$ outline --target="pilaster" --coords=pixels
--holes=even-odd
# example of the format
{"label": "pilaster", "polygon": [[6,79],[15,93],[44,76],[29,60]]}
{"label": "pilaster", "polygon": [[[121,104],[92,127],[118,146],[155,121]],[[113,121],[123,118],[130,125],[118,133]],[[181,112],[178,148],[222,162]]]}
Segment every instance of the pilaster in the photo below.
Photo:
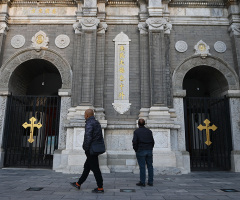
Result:
{"label": "pilaster", "polygon": [[2,64],[4,49],[4,45],[7,33],[8,29],[9,31],[8,25],[8,21],[9,15],[8,13],[9,7],[7,3],[2,3],[4,4],[0,4],[0,67]]}
{"label": "pilaster", "polygon": [[232,51],[234,58],[234,63],[235,69],[239,76],[240,72],[240,33],[240,3],[236,1],[229,1],[228,6],[228,17],[230,25],[228,30],[231,38],[232,44]]}
{"label": "pilaster", "polygon": [[2,91],[1,89],[0,96],[0,168],[2,168],[4,163],[4,149],[3,145],[4,135],[4,128],[5,120],[7,105],[7,97],[9,94],[10,93],[6,90],[7,91]]}
{"label": "pilaster", "polygon": [[227,96],[229,97],[230,111],[231,124],[232,138],[232,149],[233,149],[231,153],[231,163],[232,171],[236,172],[240,172],[240,142],[239,123],[240,104],[240,91],[238,90],[230,91],[232,90],[228,91]]}

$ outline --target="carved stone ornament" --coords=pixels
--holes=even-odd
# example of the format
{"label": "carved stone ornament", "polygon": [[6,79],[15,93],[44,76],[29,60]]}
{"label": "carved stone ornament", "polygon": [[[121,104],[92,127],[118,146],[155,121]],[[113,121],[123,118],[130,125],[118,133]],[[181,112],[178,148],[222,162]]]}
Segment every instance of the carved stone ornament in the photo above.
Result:
{"label": "carved stone ornament", "polygon": [[229,27],[228,31],[232,33],[230,34],[236,35],[240,35],[240,24],[233,24]]}
{"label": "carved stone ornament", "polygon": [[179,52],[183,53],[183,52],[187,51],[188,47],[187,43],[184,41],[177,41],[175,45],[175,49]]}
{"label": "carved stone ornament", "polygon": [[32,40],[32,46],[37,49],[44,48],[48,48],[48,45],[47,47],[49,40],[49,39],[43,31],[40,31],[36,33],[34,37],[33,35],[31,42]]}
{"label": "carved stone ornament", "polygon": [[138,25],[138,27],[141,35],[142,34],[147,34],[148,32],[148,28],[146,23],[144,22],[140,22]]}
{"label": "carved stone ornament", "polygon": [[67,35],[61,34],[62,35],[58,35],[55,40],[55,43],[57,47],[63,49],[61,48],[66,48],[70,43],[70,39]]}
{"label": "carved stone ornament", "polygon": [[73,28],[75,32],[75,34],[81,33],[82,29],[82,27],[80,23],[78,22],[77,22],[73,24]]}
{"label": "carved stone ornament", "polygon": [[204,58],[208,55],[212,55],[209,53],[210,48],[204,41],[200,40],[194,47],[195,51],[195,55],[199,55]]}
{"label": "carved stone ornament", "polygon": [[214,45],[214,49],[218,52],[220,53],[224,53],[225,52],[227,48],[225,43],[221,41],[217,41]]}
{"label": "carved stone ornament", "polygon": [[24,36],[20,35],[16,35],[11,39],[11,43],[12,47],[17,48],[15,49],[23,47],[25,43],[25,39]]}
{"label": "carved stone ornament", "polygon": [[97,31],[99,33],[105,33],[107,29],[107,23],[103,22],[99,23],[99,25]]}
{"label": "carved stone ornament", "polygon": [[9,29],[6,23],[2,23],[1,25],[0,23],[0,34],[4,33],[9,30]]}
{"label": "carved stone ornament", "polygon": [[119,102],[116,102],[112,103],[112,104],[114,108],[118,113],[123,114],[125,113],[130,109],[131,103],[126,102],[126,103],[121,102],[117,103]]}
{"label": "carved stone ornament", "polygon": [[170,32],[172,28],[172,24],[167,21],[167,19],[163,18],[148,18],[146,21],[147,24],[150,30],[164,30],[165,35],[166,34],[170,34]]}
{"label": "carved stone ornament", "polygon": [[100,22],[100,20],[96,18],[87,17],[89,18],[84,18],[80,20],[81,25],[83,29],[96,29],[98,25]]}

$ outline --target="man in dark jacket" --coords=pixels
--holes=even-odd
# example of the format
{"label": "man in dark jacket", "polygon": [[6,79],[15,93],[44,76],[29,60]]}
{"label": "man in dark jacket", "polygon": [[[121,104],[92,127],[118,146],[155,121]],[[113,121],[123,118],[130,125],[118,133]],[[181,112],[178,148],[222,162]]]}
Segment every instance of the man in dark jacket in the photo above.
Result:
{"label": "man in dark jacket", "polygon": [[140,171],[140,182],[135,185],[140,186],[146,187],[145,186],[146,174],[146,170],[145,166],[147,163],[148,173],[148,184],[149,186],[153,186],[153,155],[152,151],[154,146],[154,141],[152,131],[145,127],[145,120],[143,119],[139,119],[138,122],[139,128],[134,131],[134,136],[132,141],[133,145],[133,149],[135,150],[137,159],[139,165]]}
{"label": "man in dark jacket", "polygon": [[84,137],[83,148],[87,157],[87,158],[84,165],[84,170],[81,176],[77,182],[70,183],[70,184],[78,189],[80,189],[81,185],[87,178],[89,174],[90,170],[92,171],[96,180],[98,188],[96,188],[91,192],[98,193],[102,193],[104,192],[103,187],[103,180],[101,172],[99,166],[98,156],[96,155],[90,155],[90,148],[93,141],[99,141],[103,140],[102,129],[100,123],[95,119],[93,109],[89,109],[85,111],[86,126],[85,124],[85,133]]}

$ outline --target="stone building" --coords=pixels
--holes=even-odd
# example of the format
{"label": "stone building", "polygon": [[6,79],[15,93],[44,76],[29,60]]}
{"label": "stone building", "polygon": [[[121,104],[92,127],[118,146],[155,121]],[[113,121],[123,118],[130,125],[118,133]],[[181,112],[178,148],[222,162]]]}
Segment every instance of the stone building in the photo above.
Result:
{"label": "stone building", "polygon": [[107,151],[100,158],[102,172],[138,172],[135,154],[132,148],[132,137],[139,118],[145,118],[148,127],[152,130],[155,139],[154,156],[154,165],[155,173],[166,173],[171,174],[188,173],[192,170],[225,170],[240,171],[240,95],[239,84],[240,62],[240,0],[87,0],[0,0],[0,148],[0,167],[50,167],[59,172],[70,173],[78,173],[82,170],[85,157],[82,147],[84,132],[84,111],[89,108],[94,108],[96,117],[102,124]]}

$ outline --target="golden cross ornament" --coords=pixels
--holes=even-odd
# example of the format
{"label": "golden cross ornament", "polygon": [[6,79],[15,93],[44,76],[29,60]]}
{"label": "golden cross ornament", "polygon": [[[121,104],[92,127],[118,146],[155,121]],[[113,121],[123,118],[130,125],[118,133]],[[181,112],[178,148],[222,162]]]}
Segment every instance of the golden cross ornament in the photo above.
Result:
{"label": "golden cross ornament", "polygon": [[209,131],[210,129],[214,131],[218,128],[213,124],[212,126],[209,126],[210,122],[207,118],[204,122],[206,125],[207,126],[203,126],[200,124],[197,128],[201,131],[205,129],[206,129],[206,133],[207,141],[205,142],[207,146],[211,145],[212,142],[210,140],[210,132]]}
{"label": "golden cross ornament", "polygon": [[31,124],[29,124],[26,122],[22,125],[25,129],[29,127],[30,127],[30,138],[28,139],[29,143],[33,143],[34,139],[33,138],[33,132],[35,127],[39,129],[40,127],[41,129],[42,125],[40,122],[37,124],[35,124],[36,118],[33,117],[29,119],[31,122]]}

